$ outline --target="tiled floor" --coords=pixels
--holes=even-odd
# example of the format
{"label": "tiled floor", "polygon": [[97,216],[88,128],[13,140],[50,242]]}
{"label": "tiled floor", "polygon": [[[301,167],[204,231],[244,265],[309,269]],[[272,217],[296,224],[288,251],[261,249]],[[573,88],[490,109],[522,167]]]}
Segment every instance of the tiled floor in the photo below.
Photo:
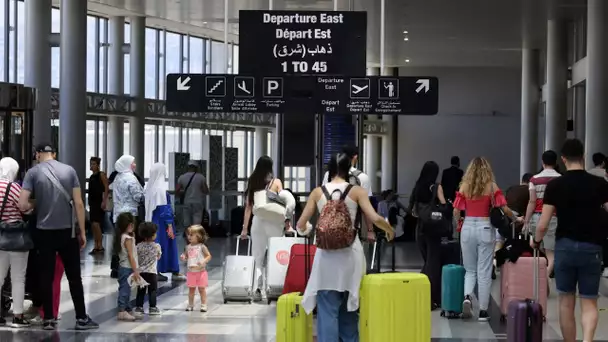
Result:
{"label": "tiled floor", "polygon": [[[34,328],[18,331],[5,328],[0,329],[0,341],[86,341],[90,342],[115,341],[147,341],[256,342],[274,341],[275,327],[275,305],[223,303],[220,288],[222,259],[227,254],[233,252],[234,243],[232,239],[215,239],[210,240],[210,249],[213,255],[210,271],[209,302],[209,313],[184,312],[187,299],[185,284],[181,282],[166,282],[159,284],[159,306],[163,311],[163,316],[147,317],[143,321],[135,323],[116,322],[115,313],[117,285],[115,280],[109,278],[109,262],[108,258],[83,255],[83,279],[88,309],[91,316],[100,323],[101,327],[98,331],[83,333],[73,331],[74,316],[67,281],[63,280],[60,310],[63,316],[57,332],[47,332]],[[449,342],[480,342],[506,340],[506,326],[500,322],[496,301],[499,296],[499,284],[497,280],[494,285],[491,322],[482,323],[475,321],[448,320],[440,317],[438,312],[433,312],[433,341]],[[414,245],[405,243],[399,245],[396,250],[397,268],[413,270],[420,267],[421,259]],[[556,296],[552,296],[549,301],[547,322],[545,326],[545,341],[560,341]],[[608,280],[603,280],[600,317],[603,322],[598,329],[596,341],[608,341],[608,312],[603,308],[608,308]],[[390,258],[390,248],[382,258],[387,263]]]}

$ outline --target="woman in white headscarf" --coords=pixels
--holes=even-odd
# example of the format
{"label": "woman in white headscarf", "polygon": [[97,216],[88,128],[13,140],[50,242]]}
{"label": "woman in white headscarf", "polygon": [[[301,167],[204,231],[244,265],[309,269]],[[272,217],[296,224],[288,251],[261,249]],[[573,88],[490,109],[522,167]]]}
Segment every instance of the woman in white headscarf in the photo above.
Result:
{"label": "woman in white headscarf", "polygon": [[[0,251],[0,289],[2,287],[9,268],[11,272],[11,278],[13,305],[13,311],[14,315],[11,327],[18,328],[30,325],[30,323],[24,316],[25,277],[26,273],[29,251]],[[19,165],[15,159],[8,157],[0,159],[0,203],[4,202],[7,195],[6,201],[0,219],[2,222],[11,223],[22,221],[22,214],[18,206],[18,202],[21,190],[20,184],[14,182],[19,170]],[[0,317],[0,324],[6,324],[4,318]],[[10,183],[10,188],[8,192],[6,191]]]}
{"label": "woman in white headscarf", "polygon": [[130,213],[139,221],[143,218],[138,218],[138,206],[142,203],[144,196],[143,188],[137,179],[133,171],[136,165],[134,156],[128,155],[123,155],[115,162],[115,170],[117,174],[112,184],[114,213],[113,211],[114,221],[115,221],[119,214],[126,212]]}
{"label": "woman in white headscarf", "polygon": [[[116,175],[110,186],[112,191],[113,205],[113,222],[115,222],[119,214],[127,212],[132,214],[135,219],[134,227],[137,229],[139,223],[142,218],[137,217],[139,212],[138,208],[144,199],[143,187],[139,182],[134,173],[135,165],[135,158],[130,155],[122,155],[115,163],[115,169]],[[115,232],[113,253],[111,265],[111,277],[116,278],[118,275],[117,271],[119,266],[119,262],[118,253],[120,249],[115,247],[120,245],[120,235]]]}
{"label": "woman in white headscarf", "polygon": [[144,191],[145,195],[145,221],[154,223],[158,226],[156,241],[161,247],[162,255],[158,262],[157,267],[158,273],[171,273],[175,276],[180,277],[178,251],[173,228],[174,218],[169,195],[167,191],[166,180],[166,168],[164,164],[160,163],[156,163],[151,167],[149,179]]}

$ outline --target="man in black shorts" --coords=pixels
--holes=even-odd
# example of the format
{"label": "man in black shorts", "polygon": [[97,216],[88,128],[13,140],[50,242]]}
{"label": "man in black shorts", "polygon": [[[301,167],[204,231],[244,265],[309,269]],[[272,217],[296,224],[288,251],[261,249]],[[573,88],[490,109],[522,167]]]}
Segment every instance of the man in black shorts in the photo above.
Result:
{"label": "man in black shorts", "polygon": [[569,139],[564,144],[561,151],[561,157],[567,170],[563,175],[552,180],[546,185],[542,213],[537,226],[537,234],[531,242],[531,247],[538,248],[547,231],[554,212],[557,216],[555,255],[555,277],[559,298],[560,326],[564,342],[572,342],[576,341],[576,324],[574,312],[576,303],[576,290],[581,300],[582,311],[583,341],[592,341],[598,322],[597,301],[601,274],[602,252],[602,245],[606,237],[606,230],[608,202],[608,182],[584,170],[584,148],[581,140]]}

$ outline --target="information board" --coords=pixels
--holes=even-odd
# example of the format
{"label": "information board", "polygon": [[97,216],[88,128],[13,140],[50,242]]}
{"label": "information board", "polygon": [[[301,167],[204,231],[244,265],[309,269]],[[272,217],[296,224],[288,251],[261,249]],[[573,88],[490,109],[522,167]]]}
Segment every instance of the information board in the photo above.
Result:
{"label": "information board", "polygon": [[283,77],[273,76],[263,77],[234,75],[168,74],[167,79],[166,107],[169,112],[223,112],[246,113],[273,113],[291,115],[308,115],[312,116],[316,113],[357,115],[362,114],[405,115],[433,115],[438,113],[438,79],[434,77],[394,77],[386,76],[358,77],[322,76],[299,76]]}
{"label": "information board", "polygon": [[273,76],[289,74],[303,74],[364,75],[366,66],[367,12],[311,11],[282,11],[240,10],[239,15],[239,72],[243,74]]}

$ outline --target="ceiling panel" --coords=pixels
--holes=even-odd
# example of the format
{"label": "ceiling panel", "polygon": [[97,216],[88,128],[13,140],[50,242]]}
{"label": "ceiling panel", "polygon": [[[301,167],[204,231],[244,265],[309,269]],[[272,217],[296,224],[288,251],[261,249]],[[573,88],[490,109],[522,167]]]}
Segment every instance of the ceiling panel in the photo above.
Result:
{"label": "ceiling panel", "polygon": [[[523,29],[534,45],[543,46],[546,26],[547,0],[386,0],[385,66],[473,66],[520,65]],[[89,0],[89,10],[105,15],[146,15],[150,25],[220,39],[224,37],[224,0]],[[380,61],[380,0],[338,0],[339,10],[363,10],[368,12],[368,64],[378,65]],[[268,9],[270,0],[228,0],[229,37],[230,41],[238,41],[238,11],[246,9]],[[275,10],[333,10],[333,0],[273,0]],[[558,0],[557,8],[562,14],[574,17],[585,13],[585,0]],[[404,41],[404,31],[408,31],[408,41]]]}

